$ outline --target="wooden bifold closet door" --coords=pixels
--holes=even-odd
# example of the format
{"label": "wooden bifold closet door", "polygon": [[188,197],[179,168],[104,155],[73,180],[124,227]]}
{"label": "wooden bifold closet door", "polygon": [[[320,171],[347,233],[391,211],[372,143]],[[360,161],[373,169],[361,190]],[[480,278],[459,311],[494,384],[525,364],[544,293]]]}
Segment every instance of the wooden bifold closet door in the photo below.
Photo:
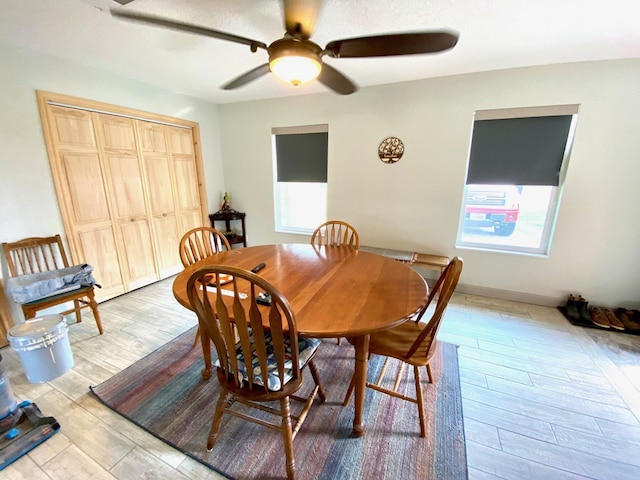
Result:
{"label": "wooden bifold closet door", "polygon": [[183,268],[177,251],[182,234],[194,227],[207,224],[206,196],[199,149],[197,124],[117,107],[57,95],[38,92],[41,114],[51,166],[70,251],[74,263],[89,263],[95,267],[94,277],[104,287],[95,291],[99,300],[105,300],[177,273]]}

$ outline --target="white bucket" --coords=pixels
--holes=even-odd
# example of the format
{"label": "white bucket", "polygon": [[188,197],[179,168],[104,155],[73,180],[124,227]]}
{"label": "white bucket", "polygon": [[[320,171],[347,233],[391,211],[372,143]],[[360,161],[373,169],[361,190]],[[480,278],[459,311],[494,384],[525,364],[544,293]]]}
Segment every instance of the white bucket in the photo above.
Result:
{"label": "white bucket", "polygon": [[27,321],[10,329],[7,336],[11,346],[18,354],[29,383],[43,383],[54,379],[71,369],[74,363],[68,335],[68,326],[62,315],[49,315]]}

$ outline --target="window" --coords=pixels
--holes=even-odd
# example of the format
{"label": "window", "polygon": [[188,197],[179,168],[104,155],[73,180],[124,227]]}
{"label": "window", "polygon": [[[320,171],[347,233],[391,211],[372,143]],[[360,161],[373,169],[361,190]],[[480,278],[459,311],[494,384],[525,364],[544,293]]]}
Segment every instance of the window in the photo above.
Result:
{"label": "window", "polygon": [[578,105],[562,105],[558,106],[482,111],[475,112],[465,188],[458,231],[457,246],[497,251],[548,255],[577,119]]}
{"label": "window", "polygon": [[313,125],[300,127],[272,128],[272,139],[274,184],[275,228],[277,232],[311,234],[317,226],[326,221],[327,187],[328,129],[328,125]]}

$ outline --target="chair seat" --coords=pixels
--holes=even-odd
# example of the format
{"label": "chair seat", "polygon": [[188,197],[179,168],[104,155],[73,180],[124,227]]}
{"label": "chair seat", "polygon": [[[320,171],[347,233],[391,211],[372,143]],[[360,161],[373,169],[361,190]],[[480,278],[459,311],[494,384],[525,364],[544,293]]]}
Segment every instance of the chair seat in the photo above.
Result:
{"label": "chair seat", "polygon": [[73,301],[73,308],[57,313],[64,315],[74,312],[77,324],[82,321],[81,309],[90,308],[100,334],[104,334],[94,292],[94,285],[99,287],[92,275],[93,267],[85,263],[70,266],[60,235],[47,237],[31,237],[9,243],[3,241],[2,248],[11,277],[7,281],[7,291],[16,303],[20,305],[26,321],[37,316],[39,311]]}
{"label": "chair seat", "polygon": [[63,302],[66,296],[71,300],[90,290],[94,288],[93,286],[88,286],[86,287],[81,287],[71,290],[60,293],[54,293],[48,296],[43,297],[23,304],[21,305],[29,307],[34,306],[52,301],[59,302]]}
{"label": "chair seat", "polygon": [[[407,354],[422,331],[429,327],[426,323],[409,320],[393,328],[376,333],[370,335],[369,351],[375,354],[396,358],[413,365],[424,366],[428,364],[430,359],[427,355],[431,344],[431,339],[429,334],[417,350],[411,357],[407,357]],[[356,339],[348,338],[347,340],[353,344]]]}
{"label": "chair seat", "polygon": [[[267,331],[265,338],[267,349],[268,372],[267,389],[271,391],[278,391],[282,389],[282,384],[278,375],[277,367],[271,335]],[[298,337],[299,365],[301,370],[313,356],[321,342],[319,339]],[[236,357],[238,360],[238,368],[243,382],[248,382],[248,377],[245,360],[239,342],[236,346]],[[258,358],[254,350],[251,362],[254,376],[253,379],[256,385],[264,386],[261,375],[261,371]],[[292,377],[292,363],[286,360],[285,365],[284,384],[288,383]],[[289,338],[285,338],[285,348],[286,352],[291,352]],[[216,359],[215,366],[220,368],[220,362]]]}

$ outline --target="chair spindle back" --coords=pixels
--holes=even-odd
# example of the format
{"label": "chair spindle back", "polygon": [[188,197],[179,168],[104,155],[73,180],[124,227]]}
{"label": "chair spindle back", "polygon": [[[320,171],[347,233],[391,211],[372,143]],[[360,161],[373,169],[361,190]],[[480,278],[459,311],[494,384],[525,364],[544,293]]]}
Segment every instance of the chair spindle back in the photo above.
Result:
{"label": "chair spindle back", "polygon": [[187,232],[182,238],[180,244],[180,257],[184,267],[191,265],[196,262],[203,259],[226,250],[231,250],[231,246],[223,233],[216,229],[209,227],[197,227]]}
{"label": "chair spindle back", "polygon": [[355,250],[359,250],[359,237],[356,229],[345,221],[332,220],[322,224],[316,228],[311,237],[311,244],[321,246],[340,246]]}
{"label": "chair spindle back", "polygon": [[[261,277],[251,272],[231,266],[215,265],[198,269],[188,280],[187,289],[190,302],[199,319],[201,328],[205,328],[213,342],[219,359],[219,379],[236,388],[261,389],[267,392],[269,370],[267,356],[272,353],[276,361],[276,367],[281,387],[285,384],[285,371],[289,362],[292,369],[292,378],[288,383],[298,383],[302,381],[298,359],[298,341],[293,312],[287,300],[271,285]],[[246,365],[247,385],[243,385],[241,377],[236,373],[240,371],[236,349],[238,347],[243,359],[251,359],[255,352],[260,370],[261,384],[256,384],[255,365]],[[270,306],[259,306],[255,298],[260,291],[269,294],[272,300]],[[231,282],[221,286],[221,275],[233,277]],[[268,351],[266,337],[267,332],[271,337],[272,352]],[[248,288],[249,294],[244,294],[239,290]],[[239,339],[237,343],[234,334],[234,325]],[[232,298],[228,294],[231,289],[233,293]],[[209,284],[206,289],[201,286]]]}
{"label": "chair spindle back", "polygon": [[449,301],[458,283],[463,265],[463,260],[456,256],[450,262],[438,279],[433,288],[430,292],[427,303],[415,320],[417,323],[421,320],[428,308],[434,297],[438,294],[435,310],[427,323],[427,327],[419,335],[406,356],[411,357],[425,341],[431,342],[427,351],[427,358],[432,355],[436,344],[433,340],[435,339]]}
{"label": "chair spindle back", "polygon": [[6,258],[9,271],[12,276],[17,276],[49,271],[69,267],[68,260],[62,242],[60,234],[49,237],[32,237],[11,243],[3,242],[3,250]]}

